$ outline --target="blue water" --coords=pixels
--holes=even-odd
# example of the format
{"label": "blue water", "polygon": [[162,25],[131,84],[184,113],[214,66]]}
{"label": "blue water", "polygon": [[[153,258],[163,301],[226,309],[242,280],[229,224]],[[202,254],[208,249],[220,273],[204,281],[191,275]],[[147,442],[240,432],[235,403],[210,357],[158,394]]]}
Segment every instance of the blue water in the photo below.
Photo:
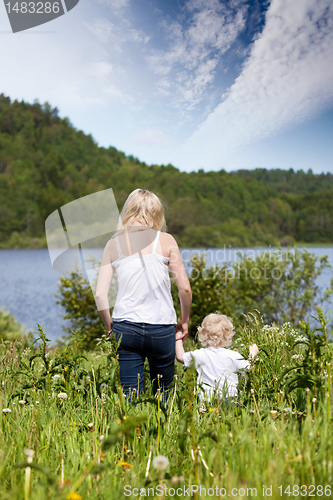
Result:
{"label": "blue water", "polygon": [[[0,296],[0,307],[4,306],[29,330],[35,331],[37,322],[44,328],[48,338],[54,341],[61,338],[64,333],[62,327],[71,324],[63,319],[65,312],[57,301],[55,295],[58,291],[57,283],[60,278],[60,273],[52,268],[49,254],[47,249],[18,250],[0,250],[0,275],[1,279]],[[237,252],[242,252],[246,255],[255,255],[265,250],[271,251],[271,248],[263,249],[248,248],[244,249],[226,248],[222,249],[206,249],[207,266],[237,261]],[[204,249],[180,249],[185,267],[190,271],[190,259],[191,255],[204,253]],[[329,261],[333,267],[333,247],[315,247],[307,249],[318,256],[328,255]],[[332,269],[326,269],[318,280],[321,295],[329,285],[332,274]],[[93,253],[97,258],[101,257],[102,252],[95,249]],[[330,309],[330,304],[325,304],[324,313]]]}

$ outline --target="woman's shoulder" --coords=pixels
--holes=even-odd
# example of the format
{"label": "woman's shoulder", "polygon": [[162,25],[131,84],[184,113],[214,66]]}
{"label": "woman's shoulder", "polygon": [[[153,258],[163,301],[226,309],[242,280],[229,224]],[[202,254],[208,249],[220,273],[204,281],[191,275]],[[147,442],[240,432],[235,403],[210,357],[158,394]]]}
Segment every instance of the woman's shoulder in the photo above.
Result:
{"label": "woman's shoulder", "polygon": [[168,258],[170,258],[173,250],[178,247],[177,243],[174,237],[169,233],[160,231],[160,236],[159,240],[160,246],[160,252],[162,252],[162,254]]}
{"label": "woman's shoulder", "polygon": [[119,257],[117,249],[115,240],[114,238],[110,238],[106,244],[104,250],[105,258],[112,263],[114,261]]}
{"label": "woman's shoulder", "polygon": [[175,246],[173,247],[178,247],[178,245],[175,239],[172,235],[172,234],[166,232],[160,231],[160,237],[161,243],[164,243],[170,246],[170,247]]}

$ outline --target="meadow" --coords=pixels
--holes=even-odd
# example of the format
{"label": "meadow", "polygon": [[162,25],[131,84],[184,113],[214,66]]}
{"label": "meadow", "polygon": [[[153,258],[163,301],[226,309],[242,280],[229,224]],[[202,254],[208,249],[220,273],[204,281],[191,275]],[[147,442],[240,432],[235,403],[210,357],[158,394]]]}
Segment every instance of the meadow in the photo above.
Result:
{"label": "meadow", "polygon": [[[39,343],[27,336],[17,340],[4,340],[0,346],[0,498],[6,500],[27,499],[95,499],[191,497],[198,498],[285,498],[306,496],[332,498],[333,485],[332,382],[331,378],[332,346],[327,329],[329,320],[317,307],[317,328],[311,330],[308,322],[301,322],[297,329],[287,322],[280,325],[268,324],[257,310],[247,314],[232,345],[247,359],[250,345],[255,342],[260,350],[247,373],[239,375],[239,402],[215,398],[210,405],[199,400],[195,371],[177,364],[174,386],[166,402],[162,393],[152,396],[148,376],[143,396],[138,397],[135,390],[130,399],[124,396],[119,383],[117,345],[105,336],[96,341],[96,350],[87,350],[80,329],[61,347],[49,348],[46,332],[37,326]],[[191,339],[185,349],[194,348]]]}

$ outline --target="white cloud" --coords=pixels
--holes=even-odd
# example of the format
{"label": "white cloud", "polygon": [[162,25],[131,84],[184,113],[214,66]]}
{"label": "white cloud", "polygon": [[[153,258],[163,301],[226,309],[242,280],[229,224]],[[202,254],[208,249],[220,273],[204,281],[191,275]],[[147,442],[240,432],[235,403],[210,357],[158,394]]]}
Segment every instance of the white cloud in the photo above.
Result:
{"label": "white cloud", "polygon": [[99,0],[99,3],[105,3],[110,6],[113,10],[120,10],[129,6],[129,0]]}
{"label": "white cloud", "polygon": [[312,116],[333,103],[333,6],[330,0],[273,0],[267,13],[265,27],[260,38],[255,41],[250,57],[244,65],[242,72],[226,94],[222,96],[223,101],[196,130],[183,146],[175,164],[194,168],[205,166],[218,169],[223,168],[235,151],[262,138],[275,134],[282,129]]}
{"label": "white cloud", "polygon": [[[218,64],[221,62],[221,56],[226,52],[245,26],[247,7],[242,0],[236,0],[227,4],[216,0],[189,0],[185,5],[185,11],[189,21],[180,23],[179,21],[164,19],[160,27],[165,31],[169,46],[167,50],[155,50],[146,58],[156,75],[162,75],[164,83],[167,77],[172,84],[176,102],[181,106],[186,105],[190,110],[198,105],[204,96],[208,86],[213,82]],[[159,93],[165,91],[165,83],[162,88],[158,87]]]}
{"label": "white cloud", "polygon": [[103,61],[99,62],[94,63],[91,69],[90,74],[94,75],[100,78],[103,78],[111,73],[112,73],[113,69],[112,65],[110,63]]}
{"label": "white cloud", "polygon": [[164,134],[161,130],[153,128],[143,129],[137,131],[133,137],[133,141],[138,144],[148,146],[156,146],[164,148],[170,148],[173,144],[170,138]]}
{"label": "white cloud", "polygon": [[91,24],[85,23],[87,27],[98,39],[102,43],[112,42],[112,48],[120,51],[122,46],[125,42],[142,43],[146,44],[149,41],[150,37],[146,35],[143,31],[132,28],[130,22],[124,19],[116,25],[105,19],[97,19]]}
{"label": "white cloud", "polygon": [[105,96],[109,98],[110,100],[121,101],[128,103],[134,99],[123,92],[123,91],[118,88],[113,84],[109,84],[108,86],[101,89]]}
{"label": "white cloud", "polygon": [[114,26],[111,22],[105,19],[98,19],[92,24],[85,23],[85,24],[90,31],[97,37],[100,42],[104,43],[108,42],[108,41],[112,34]]}

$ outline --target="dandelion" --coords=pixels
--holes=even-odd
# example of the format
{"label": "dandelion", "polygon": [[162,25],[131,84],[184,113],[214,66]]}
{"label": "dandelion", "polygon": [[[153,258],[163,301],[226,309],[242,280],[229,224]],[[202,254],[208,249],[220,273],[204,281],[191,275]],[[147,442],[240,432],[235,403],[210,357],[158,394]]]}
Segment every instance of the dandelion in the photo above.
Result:
{"label": "dandelion", "polygon": [[[24,496],[25,498],[29,498],[30,494],[30,489],[31,473],[31,469],[29,466],[25,468],[25,479],[24,492]],[[27,458],[28,465],[29,464],[31,464],[34,455],[34,451],[30,449],[25,449],[24,452]]]}
{"label": "dandelion", "polygon": [[131,466],[132,467],[134,466],[128,463],[129,462],[118,461],[118,466],[122,467],[124,470],[128,470]]}
{"label": "dandelion", "polygon": [[298,456],[297,455],[295,459],[297,460],[295,461],[299,461],[303,459],[303,455],[299,455]]}
{"label": "dandelion", "polygon": [[159,456],[154,457],[152,464],[154,468],[155,468],[162,471],[162,470],[166,469],[169,465],[169,459],[166,457],[161,455]]}
{"label": "dandelion", "polygon": [[28,463],[32,463],[32,460],[34,455],[34,451],[30,449],[26,449],[25,448],[24,453],[27,457],[27,461]]}
{"label": "dandelion", "polygon": [[68,497],[67,495],[67,500],[82,500],[82,497],[76,492],[72,492]]}
{"label": "dandelion", "polygon": [[58,398],[63,400],[67,399],[67,394],[63,392],[59,393],[57,396]]}
{"label": "dandelion", "polygon": [[9,408],[5,408],[2,410],[5,415],[9,414],[10,412],[11,414],[11,410]]}
{"label": "dandelion", "polygon": [[105,398],[105,392],[106,394],[109,388],[109,386],[107,384],[103,383],[102,383],[100,387],[100,389],[102,393],[102,397],[104,396]]}
{"label": "dandelion", "polygon": [[171,483],[173,484],[182,482],[184,481],[184,477],[182,476],[173,476],[171,479]]}

